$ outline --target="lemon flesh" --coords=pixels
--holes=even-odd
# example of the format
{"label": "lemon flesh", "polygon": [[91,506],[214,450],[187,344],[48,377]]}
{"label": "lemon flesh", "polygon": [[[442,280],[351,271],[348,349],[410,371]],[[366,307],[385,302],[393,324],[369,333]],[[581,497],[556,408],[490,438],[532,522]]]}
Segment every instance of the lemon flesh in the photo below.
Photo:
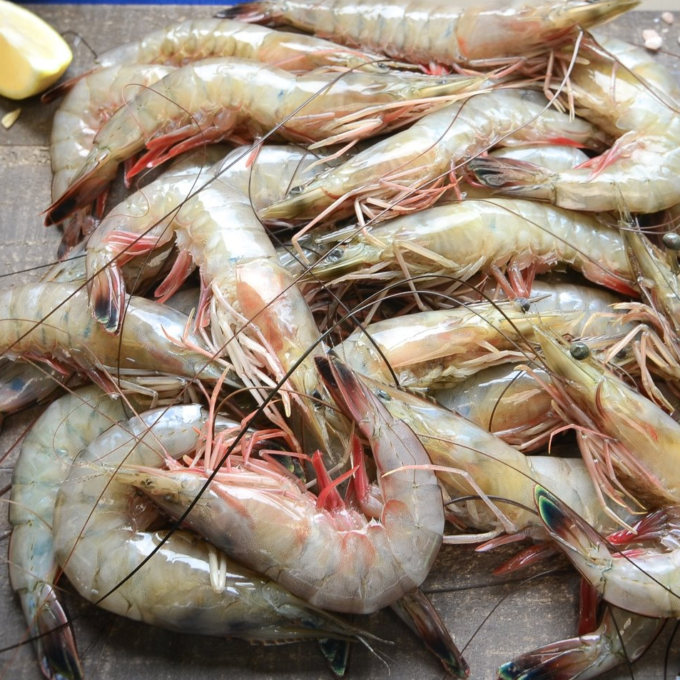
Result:
{"label": "lemon flesh", "polygon": [[40,93],[58,80],[71,63],[72,55],[70,48],[58,33],[33,13],[5,0],[0,0],[0,95],[13,99],[22,99]]}

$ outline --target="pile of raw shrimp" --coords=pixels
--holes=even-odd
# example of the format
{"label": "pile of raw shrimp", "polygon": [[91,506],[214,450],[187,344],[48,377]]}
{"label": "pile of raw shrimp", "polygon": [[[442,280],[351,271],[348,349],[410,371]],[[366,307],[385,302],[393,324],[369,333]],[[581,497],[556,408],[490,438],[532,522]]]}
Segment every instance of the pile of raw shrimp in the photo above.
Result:
{"label": "pile of raw shrimp", "polygon": [[[531,0],[461,9],[426,1],[267,0],[231,7],[215,19],[187,21],[103,54],[93,69],[58,86],[47,98],[63,97],[52,130],[53,203],[45,212],[46,225],[63,225],[59,261],[40,281],[0,291],[1,411],[7,415],[37,401],[52,400],[24,438],[12,482],[9,572],[42,673],[48,678],[84,678],[74,633],[56,582],[64,576],[83,598],[114,613],[172,630],[272,644],[314,639],[337,675],[345,674],[352,647],[362,645],[389,665],[389,641],[366,631],[363,616],[391,606],[454,677],[475,676],[421,587],[443,545],[472,545],[483,551],[513,543],[517,551],[503,573],[537,564],[570,563],[583,577],[579,636],[510,658],[497,672],[502,679],[591,678],[643,654],[667,619],[680,618],[680,430],[680,279],[680,84],[643,49],[598,34],[597,26],[636,6],[636,0]],[[117,205],[106,194],[121,168],[130,191]],[[291,25],[296,33],[263,26]]]}

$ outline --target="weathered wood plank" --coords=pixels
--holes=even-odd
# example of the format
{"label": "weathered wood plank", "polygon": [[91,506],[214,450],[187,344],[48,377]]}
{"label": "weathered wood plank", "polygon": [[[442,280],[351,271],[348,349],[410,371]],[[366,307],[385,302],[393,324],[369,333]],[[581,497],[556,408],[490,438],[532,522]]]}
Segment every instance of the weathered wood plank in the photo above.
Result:
{"label": "weathered wood plank", "polygon": [[[512,553],[510,549],[477,556],[471,549],[443,549],[426,586],[461,648],[474,636],[465,654],[473,670],[472,678],[493,678],[498,665],[536,646],[573,635],[576,616],[577,577],[572,573],[546,577],[523,586],[499,584],[490,572]],[[232,676],[241,680],[330,678],[330,674],[313,643],[263,649],[240,642],[177,635],[131,622],[85,605],[76,597],[68,597],[88,678],[156,680],[167,677],[208,680]],[[59,238],[58,230],[42,228],[40,213],[49,203],[50,170],[48,149],[50,121],[55,105],[41,107],[36,100],[22,104],[23,114],[10,131],[0,130],[0,275],[44,264],[53,258]],[[215,8],[171,6],[32,6],[60,31],[74,30],[100,52],[171,22],[190,16],[210,16]],[[395,642],[394,646],[377,646],[385,660],[381,660],[357,644],[351,663],[351,676],[360,680],[381,677],[399,679],[442,677],[442,670],[389,611],[354,621],[376,635]],[[12,596],[6,576],[0,574],[0,648],[22,643],[25,629],[18,604]],[[37,680],[41,675],[30,647],[21,646],[0,655],[0,679]],[[39,411],[34,409],[10,422],[0,437],[0,490],[8,483],[16,452],[2,460],[14,439]],[[612,35],[639,42],[643,27],[667,28],[653,22],[658,13],[643,13],[624,17],[605,29]],[[636,680],[660,679],[668,631],[634,670]],[[80,73],[92,64],[88,50],[81,44],[69,74]],[[667,49],[679,51],[680,15],[665,35]],[[662,53],[658,58],[680,75],[680,60]],[[4,286],[33,279],[37,273],[25,273],[4,280]],[[625,668],[603,676],[609,680],[621,680],[632,676]],[[670,670],[680,665],[678,644],[672,649]],[[0,98],[0,116],[17,105]],[[4,511],[0,515],[0,539],[8,527]],[[5,550],[8,540],[0,540],[0,549]]]}

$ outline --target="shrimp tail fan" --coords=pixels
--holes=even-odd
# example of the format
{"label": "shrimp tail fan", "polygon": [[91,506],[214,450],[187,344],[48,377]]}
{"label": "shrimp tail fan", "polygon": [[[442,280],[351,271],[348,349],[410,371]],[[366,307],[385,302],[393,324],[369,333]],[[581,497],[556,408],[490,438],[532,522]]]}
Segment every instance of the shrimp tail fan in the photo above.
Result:
{"label": "shrimp tail fan", "polygon": [[80,172],[65,192],[45,212],[45,226],[57,225],[81,208],[93,202],[108,186],[115,176],[118,168],[118,162],[108,150],[103,150],[96,153],[91,153]]}
{"label": "shrimp tail fan", "polygon": [[270,24],[278,24],[281,17],[281,13],[273,3],[263,2],[247,2],[228,7],[217,13],[215,17],[242,21],[247,23]]}
{"label": "shrimp tail fan", "polygon": [[541,486],[537,485],[534,494],[535,503],[540,517],[548,532],[564,551],[566,555],[578,570],[591,584],[596,586],[600,583],[603,565],[612,560],[612,554],[606,546],[604,540],[588,523],[552,494]]}
{"label": "shrimp tail fan", "polygon": [[351,646],[350,642],[346,640],[330,638],[323,638],[318,641],[318,645],[323,655],[326,659],[333,674],[337,677],[344,677],[347,671]]}
{"label": "shrimp tail fan", "polygon": [[470,668],[455,644],[450,634],[433,605],[420,589],[416,589],[391,605],[392,609],[413,632],[420,638],[431,653],[440,660],[449,675],[462,679],[469,677]]}
{"label": "shrimp tail fan", "polygon": [[509,159],[482,157],[471,160],[468,164],[467,173],[473,183],[517,197],[529,197],[553,202],[552,172],[539,166],[527,162]]}
{"label": "shrimp tail fan", "polygon": [[55,85],[45,92],[41,97],[41,103],[46,104],[51,103],[63,97],[70,92],[77,83],[85,77],[99,69],[95,68],[73,77]]}
{"label": "shrimp tail fan", "polygon": [[43,674],[47,678],[63,680],[81,680],[84,676],[77,650],[74,636],[68,618],[51,585],[44,582],[39,588],[21,594],[22,606],[27,619],[32,623],[30,631]]}

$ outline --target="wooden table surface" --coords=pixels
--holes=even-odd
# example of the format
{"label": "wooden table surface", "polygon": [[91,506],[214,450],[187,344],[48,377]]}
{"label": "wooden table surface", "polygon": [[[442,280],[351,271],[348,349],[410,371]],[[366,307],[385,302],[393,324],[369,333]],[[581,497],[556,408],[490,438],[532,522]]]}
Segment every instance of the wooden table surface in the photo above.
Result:
{"label": "wooden table surface", "polygon": [[[492,679],[499,664],[543,644],[573,636],[575,628],[578,579],[562,562],[548,565],[563,571],[525,583],[504,584],[490,573],[512,553],[511,549],[478,556],[469,548],[443,549],[425,586],[471,666],[473,678]],[[263,648],[241,642],[168,633],[103,612],[83,603],[74,595],[67,596],[87,677],[115,680],[124,678],[155,679],[168,678],[210,680],[216,678],[261,679],[332,678],[314,643]],[[22,114],[11,130],[0,129],[0,270],[4,287],[37,279],[39,271],[24,271],[47,263],[54,258],[60,233],[43,227],[40,213],[50,203],[49,131],[55,106],[41,106],[36,99],[21,103]],[[78,34],[99,52],[148,32],[184,18],[210,16],[215,8],[172,6],[116,6],[32,5],[33,9],[60,31]],[[355,622],[394,645],[378,646],[382,659],[357,644],[352,654],[349,676],[356,679],[390,678],[394,680],[443,677],[443,670],[390,611],[367,617],[355,617]],[[0,574],[0,648],[13,648],[0,654],[0,680],[36,680],[42,676],[30,645],[22,645],[25,628],[18,603],[11,593],[6,573]],[[679,53],[680,11],[673,26],[658,22],[657,12],[640,12],[622,17],[606,29],[610,34],[639,43],[643,28],[667,29],[664,48]],[[662,680],[670,625],[648,654],[629,671],[625,666],[602,677],[609,679]],[[8,421],[0,438],[0,491],[5,501],[16,451],[6,454],[25,426],[40,412],[37,408]],[[74,48],[75,59],[67,75],[82,72],[92,63],[92,56],[82,42]],[[674,678],[680,666],[680,642],[671,645],[668,678]],[[0,551],[6,551],[8,522],[4,510],[0,514]],[[680,75],[680,59],[662,54],[658,58]],[[0,117],[18,105],[0,98]]]}

